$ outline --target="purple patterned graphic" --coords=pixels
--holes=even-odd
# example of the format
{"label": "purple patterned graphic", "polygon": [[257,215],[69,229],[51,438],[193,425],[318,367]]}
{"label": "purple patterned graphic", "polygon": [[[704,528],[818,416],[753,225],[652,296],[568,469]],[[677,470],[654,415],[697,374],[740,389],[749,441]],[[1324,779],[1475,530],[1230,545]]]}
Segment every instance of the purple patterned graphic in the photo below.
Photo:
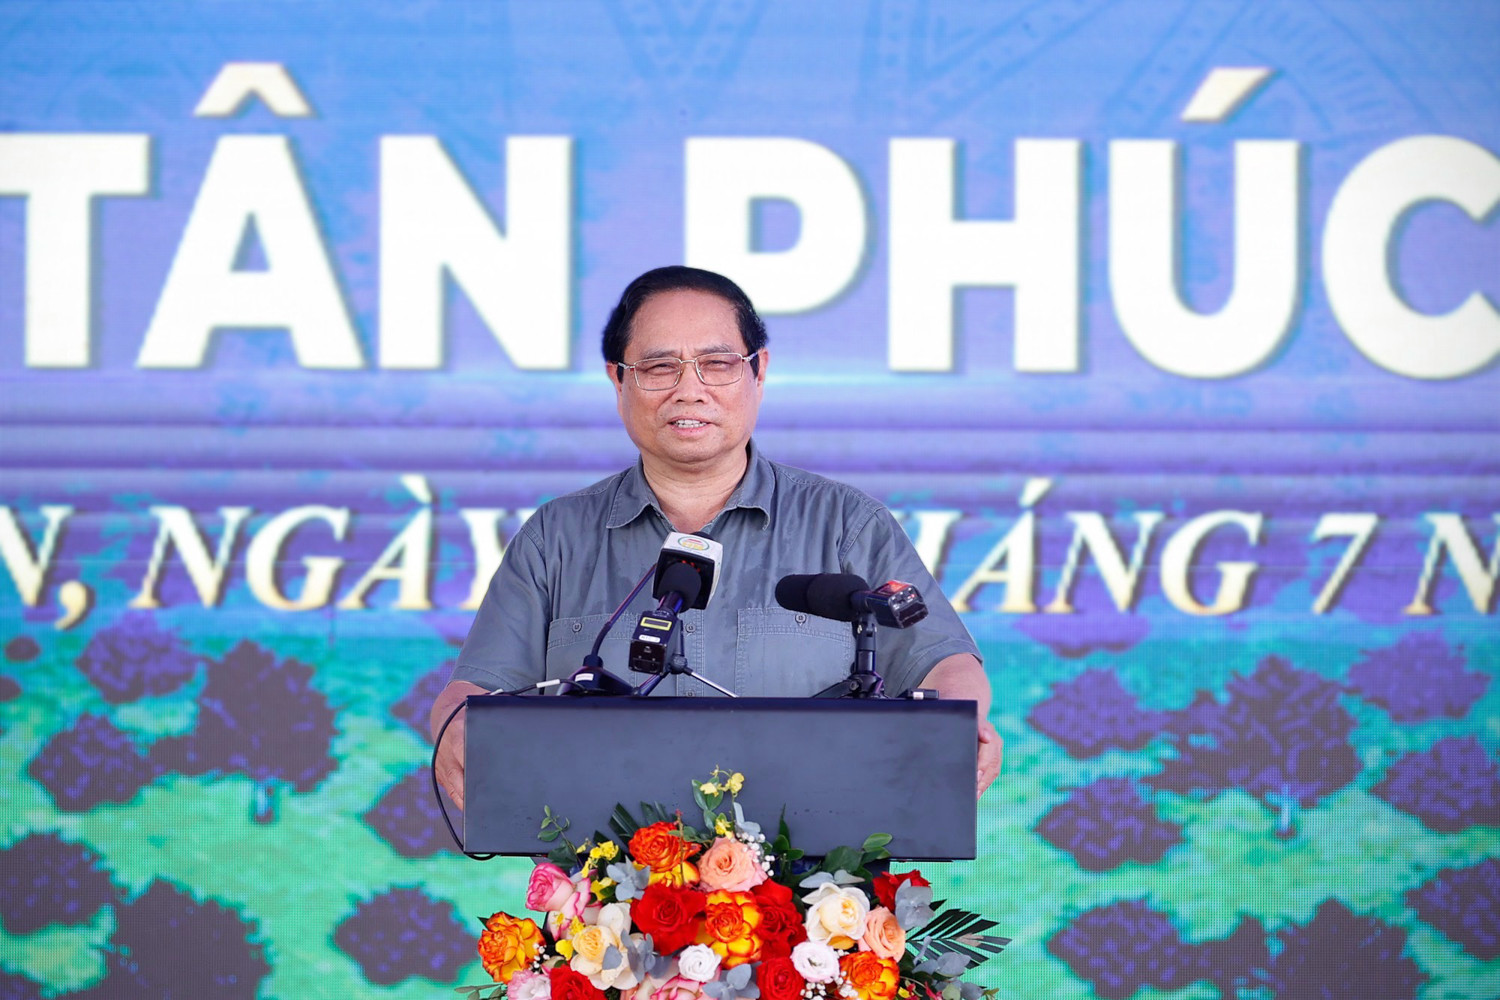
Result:
{"label": "purple patterned graphic", "polygon": [[436,901],[415,888],[395,888],[358,904],[355,912],[341,922],[334,932],[334,943],[357,963],[368,980],[378,985],[392,985],[417,975],[439,983],[452,983],[465,965],[474,959],[474,937],[459,920],[452,903]]}
{"label": "purple patterned graphic", "polygon": [[21,974],[8,972],[0,968],[0,998],[7,1000],[43,1000],[42,985],[34,980]]}
{"label": "purple patterned graphic", "polygon": [[0,703],[13,700],[21,695],[21,688],[18,682],[9,676],[0,675]]}
{"label": "purple patterned graphic", "polygon": [[98,856],[85,845],[67,841],[52,833],[30,835],[0,852],[0,925],[10,934],[30,934],[53,924],[74,925],[85,923],[102,907],[114,898],[114,889],[108,873],[100,866]]}
{"label": "purple patterned graphic", "polygon": [[1357,916],[1338,900],[1325,900],[1318,908],[1312,921],[1305,925],[1289,925],[1276,933],[1282,946],[1270,962],[1264,977],[1274,996],[1283,1000],[1314,998],[1326,1000],[1411,1000],[1427,977],[1412,959],[1402,954],[1406,943],[1406,931],[1371,917]]}
{"label": "purple patterned graphic", "polygon": [[404,722],[426,741],[430,743],[429,713],[436,698],[446,685],[454,665],[449,659],[423,675],[403,697],[392,705],[392,715]]}
{"label": "purple patterned graphic", "polygon": [[1133,694],[1124,689],[1112,670],[1097,668],[1088,670],[1071,680],[1054,684],[1050,696],[1033,707],[1027,717],[1028,724],[1057,742],[1074,758],[1095,757],[1110,749],[1138,750],[1163,730],[1167,717],[1165,713],[1142,710]]}
{"label": "purple patterned graphic", "polygon": [[221,660],[209,663],[207,682],[199,700],[198,726],[189,734],[160,740],[153,748],[152,759],[164,769],[190,774],[227,772],[244,773],[259,782],[287,781],[299,792],[310,791],[337,765],[329,751],[336,730],[334,714],[325,696],[310,685],[314,668],[294,659],[278,660],[273,652],[248,640],[240,642]]}
{"label": "purple patterned graphic", "polygon": [[1050,844],[1072,855],[1080,868],[1095,872],[1111,870],[1128,861],[1150,864],[1160,860],[1167,850],[1182,841],[1180,825],[1159,819],[1153,805],[1144,799],[1136,782],[1130,778],[1106,777],[1073,791],[1067,800],[1051,809],[1036,825],[1036,832]]}
{"label": "purple patterned graphic", "polygon": [[1268,656],[1249,677],[1237,675],[1227,683],[1229,701],[1222,702],[1201,690],[1190,705],[1174,715],[1168,726],[1179,756],[1165,762],[1161,772],[1147,779],[1150,785],[1182,793],[1205,792],[1211,797],[1228,788],[1241,788],[1269,806],[1295,802],[1307,808],[1354,781],[1362,765],[1348,738],[1355,719],[1339,704],[1340,686],[1308,671],[1297,670],[1280,657]]}
{"label": "purple patterned graphic", "polygon": [[1021,617],[1015,627],[1033,639],[1045,645],[1062,659],[1079,659],[1098,650],[1120,653],[1132,648],[1146,637],[1149,631],[1148,618],[1137,614],[1102,613],[1093,615],[1081,614],[1032,614]]}
{"label": "purple patterned graphic", "polygon": [[253,1000],[270,969],[255,924],[213,899],[201,903],[177,886],[157,879],[137,900],[116,907],[116,929],[105,952],[105,977],[90,989],[70,997],[91,1000],[232,1000]]}
{"label": "purple patterned graphic", "polygon": [[1414,816],[1430,829],[1446,833],[1458,832],[1477,825],[1500,826],[1500,770],[1475,736],[1441,738],[1428,750],[1408,753],[1394,763],[1371,792],[1399,810]]}
{"label": "purple patterned graphic", "polygon": [[[363,819],[398,853],[406,857],[419,858],[428,857],[445,850],[457,850],[444,824],[432,791],[428,769],[424,767],[416,770],[388,789],[374,807],[364,814]],[[454,814],[455,826],[462,814]]]}
{"label": "purple patterned graphic", "polygon": [[1397,722],[1418,722],[1441,717],[1462,718],[1488,687],[1491,678],[1483,673],[1465,670],[1465,658],[1461,650],[1450,650],[1440,637],[1430,634],[1415,634],[1404,637],[1394,646],[1366,653],[1366,658],[1353,666],[1348,673],[1348,689],[1365,700],[1382,708]]}
{"label": "purple patterned graphic", "polygon": [[11,662],[25,663],[34,660],[40,653],[40,647],[34,638],[24,635],[13,637],[4,646],[4,657]]}
{"label": "purple patterned graphic", "polygon": [[28,773],[47,789],[58,809],[70,812],[87,811],[102,802],[127,802],[158,773],[131,738],[103,716],[86,714],[70,729],[58,733],[41,748],[28,766]]}
{"label": "purple patterned graphic", "polygon": [[1500,957],[1500,859],[1489,858],[1468,868],[1445,868],[1423,885],[1408,892],[1405,899],[1421,918],[1480,960],[1492,961]]}
{"label": "purple patterned graphic", "polygon": [[133,702],[144,696],[166,694],[180,687],[192,678],[201,660],[175,635],[156,626],[153,616],[142,613],[132,613],[124,616],[117,624],[96,632],[75,662],[79,669],[110,704]]}
{"label": "purple patterned graphic", "polygon": [[1164,991],[1178,990],[1199,979],[1215,983],[1224,997],[1236,996],[1242,988],[1263,974],[1269,960],[1265,929],[1255,918],[1244,917],[1228,937],[1196,944],[1184,942],[1167,914],[1152,908],[1143,900],[1124,900],[1085,911],[1047,941],[1046,950],[1069,966],[1075,975],[1092,983],[1096,994],[1106,1000],[1122,1000],[1147,986]]}
{"label": "purple patterned graphic", "polygon": [[1092,983],[1097,994],[1106,1000],[1124,1000],[1146,985],[1163,990],[1181,989],[1196,978],[1197,948],[1184,942],[1167,914],[1153,909],[1143,900],[1126,900],[1085,911],[1047,941],[1046,950],[1067,965],[1075,975]]}
{"label": "purple patterned graphic", "polygon": [[1197,978],[1213,983],[1220,991],[1222,997],[1233,998],[1243,995],[1263,973],[1269,962],[1269,951],[1266,929],[1255,917],[1242,917],[1234,931],[1225,939],[1207,941],[1197,946]]}

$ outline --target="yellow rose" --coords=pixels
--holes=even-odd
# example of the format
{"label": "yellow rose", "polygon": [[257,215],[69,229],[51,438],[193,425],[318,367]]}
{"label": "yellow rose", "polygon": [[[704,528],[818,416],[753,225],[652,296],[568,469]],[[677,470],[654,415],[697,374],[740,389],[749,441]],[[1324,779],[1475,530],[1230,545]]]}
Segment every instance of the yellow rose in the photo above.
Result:
{"label": "yellow rose", "polygon": [[638,980],[627,962],[621,962],[611,969],[604,969],[605,954],[612,947],[621,952],[625,950],[623,940],[628,932],[630,921],[628,905],[616,903],[601,907],[597,923],[585,926],[570,938],[574,952],[568,964],[572,970],[588,977],[594,986],[602,990],[613,987],[624,990],[637,986]]}

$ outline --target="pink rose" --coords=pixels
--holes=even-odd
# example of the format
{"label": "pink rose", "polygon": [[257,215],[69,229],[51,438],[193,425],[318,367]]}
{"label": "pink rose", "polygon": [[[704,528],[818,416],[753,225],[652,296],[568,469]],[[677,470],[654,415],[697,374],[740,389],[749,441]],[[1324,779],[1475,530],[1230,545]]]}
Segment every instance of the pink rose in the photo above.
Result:
{"label": "pink rose", "polygon": [[550,1000],[550,978],[546,974],[521,970],[513,975],[507,987],[507,996],[512,1000]]}
{"label": "pink rose", "polygon": [[731,892],[745,892],[765,881],[768,876],[761,866],[757,853],[751,847],[731,837],[719,837],[699,860],[700,887],[708,891],[719,890]]}
{"label": "pink rose", "polygon": [[571,937],[571,925],[575,919],[587,924],[591,915],[597,918],[598,906],[590,906],[592,895],[592,882],[586,877],[582,877],[576,884],[572,884],[572,894],[565,898],[558,908],[549,912],[546,920],[548,928],[554,939],[561,940]]}
{"label": "pink rose", "polygon": [[678,975],[671,978],[661,985],[653,994],[651,1000],[698,1000],[701,994],[704,983]]}
{"label": "pink rose", "polygon": [[525,906],[530,910],[544,913],[560,910],[569,897],[576,893],[576,888],[565,872],[555,864],[544,862],[536,866],[531,874],[526,893]]}
{"label": "pink rose", "polygon": [[906,943],[906,934],[892,912],[884,907],[878,907],[869,911],[866,918],[865,932],[859,943],[859,951],[872,951],[877,957],[899,961],[905,951]]}

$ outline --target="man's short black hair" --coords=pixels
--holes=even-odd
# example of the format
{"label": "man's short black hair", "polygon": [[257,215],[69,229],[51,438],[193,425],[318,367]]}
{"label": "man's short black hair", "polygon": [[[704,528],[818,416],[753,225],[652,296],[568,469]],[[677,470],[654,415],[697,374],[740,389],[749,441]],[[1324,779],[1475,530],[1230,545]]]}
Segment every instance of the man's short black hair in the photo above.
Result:
{"label": "man's short black hair", "polygon": [[[636,278],[626,287],[603,330],[602,350],[605,361],[623,365],[633,319],[649,297],[662,292],[687,289],[705,292],[721,298],[733,308],[747,354],[757,354],[769,341],[763,321],[742,289],[727,277],[707,270],[679,265],[671,265],[650,270]],[[758,374],[759,361],[758,356],[751,361],[752,370]],[[617,367],[616,378],[621,373]]]}

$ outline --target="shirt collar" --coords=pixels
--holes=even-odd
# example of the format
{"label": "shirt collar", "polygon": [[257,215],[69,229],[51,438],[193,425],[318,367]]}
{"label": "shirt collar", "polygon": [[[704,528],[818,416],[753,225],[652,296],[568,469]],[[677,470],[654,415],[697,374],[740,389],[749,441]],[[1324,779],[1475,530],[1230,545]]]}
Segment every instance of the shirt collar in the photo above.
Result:
{"label": "shirt collar", "polygon": [[[769,523],[775,484],[774,470],[769,460],[761,455],[753,440],[747,444],[748,460],[746,473],[730,496],[720,514],[715,516],[714,522],[725,512],[739,508],[759,511],[762,516],[761,527],[763,531]],[[605,527],[613,529],[631,524],[650,509],[666,520],[645,477],[642,463],[640,459],[622,474]]]}

